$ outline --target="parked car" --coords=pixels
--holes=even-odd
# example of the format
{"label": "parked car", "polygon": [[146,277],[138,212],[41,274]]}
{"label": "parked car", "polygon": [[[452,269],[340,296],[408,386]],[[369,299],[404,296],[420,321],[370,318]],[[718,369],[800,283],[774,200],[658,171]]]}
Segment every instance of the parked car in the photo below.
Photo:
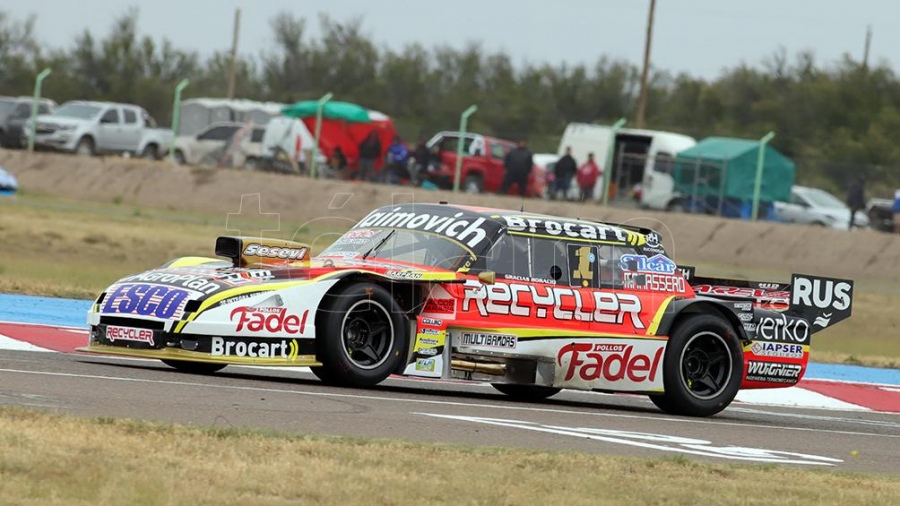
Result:
{"label": "parked car", "polygon": [[[23,143],[24,127],[32,114],[33,97],[6,97],[0,96],[0,147],[7,148],[21,148],[27,145]],[[54,101],[47,99],[40,99],[38,106],[38,114],[49,114],[53,112],[57,105]]]}
{"label": "parked car", "polygon": [[194,135],[178,136],[174,142],[175,149],[174,153],[175,161],[180,164],[226,166],[256,168],[259,164],[263,156],[262,143],[265,127],[260,125],[255,126],[250,123],[228,122],[220,122],[209,126]]}
{"label": "parked car", "polygon": [[[171,130],[156,128],[156,123],[146,110],[136,105],[105,102],[79,101],[71,101],[63,104],[51,114],[39,115],[36,120],[37,126],[35,138],[35,146],[87,156],[96,154],[119,153],[153,159],[159,159],[172,140]],[[29,128],[24,135],[29,135]]]}
{"label": "parked car", "polygon": [[[467,133],[463,141],[463,157],[460,178],[460,188],[469,193],[479,193],[484,192],[497,193],[502,183],[505,172],[503,164],[505,155],[516,146],[512,141],[476,134]],[[439,151],[441,163],[437,169],[429,173],[429,180],[440,188],[451,189],[454,184],[457,150],[461,136],[459,132],[443,131],[432,137],[427,143],[429,149]],[[545,170],[535,165],[529,177],[526,195],[543,197],[546,177]]]}
{"label": "parked car", "polygon": [[884,232],[893,233],[894,229],[893,203],[893,199],[874,198],[870,198],[867,204],[866,214],[871,227],[876,230]]}
{"label": "parked car", "polygon": [[[776,219],[785,222],[823,226],[838,229],[849,229],[850,210],[843,202],[829,193],[820,189],[801,186],[793,186],[791,193],[791,201],[787,203],[783,202],[776,202],[774,206]],[[864,212],[858,211],[854,217],[855,226],[864,227],[869,226],[869,220]]]}

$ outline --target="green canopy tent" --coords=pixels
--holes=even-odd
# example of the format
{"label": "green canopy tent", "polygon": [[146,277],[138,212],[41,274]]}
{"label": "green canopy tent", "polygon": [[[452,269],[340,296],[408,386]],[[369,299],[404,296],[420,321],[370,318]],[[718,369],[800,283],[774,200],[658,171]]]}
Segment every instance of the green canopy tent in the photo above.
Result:
{"label": "green canopy tent", "polygon": [[[323,109],[323,117],[328,119],[339,120],[350,122],[365,123],[371,121],[369,111],[365,108],[359,105],[346,102],[335,101],[325,102]],[[284,106],[281,113],[287,117],[302,118],[316,117],[319,103],[316,101],[302,101],[291,105]]]}
{"label": "green canopy tent", "polygon": [[[708,212],[745,217],[747,205],[753,198],[760,141],[720,137],[710,137],[689,148],[678,153],[675,159],[673,174],[675,190],[685,197],[686,208],[698,212]],[[770,204],[775,201],[789,201],[795,177],[795,164],[771,146],[766,144],[760,192],[760,202]]]}

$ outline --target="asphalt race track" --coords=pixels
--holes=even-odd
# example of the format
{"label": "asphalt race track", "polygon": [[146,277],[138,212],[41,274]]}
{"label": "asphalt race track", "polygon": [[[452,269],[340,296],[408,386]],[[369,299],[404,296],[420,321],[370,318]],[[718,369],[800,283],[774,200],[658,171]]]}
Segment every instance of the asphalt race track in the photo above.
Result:
{"label": "asphalt race track", "polygon": [[357,436],[464,445],[505,446],[542,450],[579,451],[603,454],[660,457],[680,455],[713,462],[777,463],[813,468],[892,473],[900,473],[900,416],[870,411],[842,411],[773,407],[736,403],[714,418],[698,419],[669,416],[659,411],[643,396],[564,392],[540,404],[513,403],[488,386],[461,383],[393,378],[372,390],[333,388],[322,385],[310,372],[231,366],[211,376],[186,375],[155,361],[101,357],[92,355],[5,350],[0,355],[0,405],[38,408],[71,415],[127,417],[212,427],[249,427],[315,434]]}

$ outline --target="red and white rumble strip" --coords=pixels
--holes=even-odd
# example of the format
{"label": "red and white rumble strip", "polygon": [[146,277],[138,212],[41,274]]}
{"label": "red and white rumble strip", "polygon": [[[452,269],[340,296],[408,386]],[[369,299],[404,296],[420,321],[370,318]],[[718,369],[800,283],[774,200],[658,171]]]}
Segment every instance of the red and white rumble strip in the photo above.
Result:
{"label": "red and white rumble strip", "polygon": [[[872,411],[900,413],[900,386],[813,379],[803,379],[798,386],[778,389],[745,390],[738,393],[736,401],[742,404],[761,405],[853,411]],[[0,349],[42,352],[76,353],[75,348],[87,344],[88,329],[30,324],[0,322]],[[144,336],[125,334],[124,339],[141,340]]]}

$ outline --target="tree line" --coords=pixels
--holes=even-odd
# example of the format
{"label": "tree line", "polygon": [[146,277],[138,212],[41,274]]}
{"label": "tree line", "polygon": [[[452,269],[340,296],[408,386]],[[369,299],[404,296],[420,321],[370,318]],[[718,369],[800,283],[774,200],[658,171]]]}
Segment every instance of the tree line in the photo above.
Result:
{"label": "tree line", "polygon": [[[571,122],[611,123],[621,117],[635,116],[640,70],[636,64],[600,56],[592,64],[538,63],[514,64],[508,53],[486,50],[473,41],[460,48],[443,45],[428,47],[412,42],[398,51],[376,45],[364,29],[362,19],[339,21],[325,15],[318,16],[319,37],[309,35],[309,19],[283,11],[270,19],[272,47],[258,55],[239,55],[235,97],[288,103],[317,98],[330,90],[337,99],[358,103],[389,114],[407,140],[457,126],[460,112],[473,103],[480,109],[470,120],[470,130],[511,138],[528,136],[535,151],[554,151],[565,126]],[[655,68],[650,73],[646,128],[682,132],[700,139],[711,135],[758,138],[772,129],[778,134],[772,144],[798,164],[798,181],[839,191],[851,176],[865,175],[871,192],[885,194],[900,186],[900,151],[892,135],[900,130],[900,81],[888,64],[865,65],[846,55],[837,62],[818,63],[812,50],[790,56],[781,48],[756,67],[743,63],[722,71],[714,81]],[[170,123],[173,88],[183,77],[192,80],[183,97],[224,97],[231,56],[224,50],[207,56],[175,47],[168,41],[139,33],[139,12],[132,8],[117,18],[102,36],[85,30],[66,48],[45,48],[38,41],[35,18],[15,19],[0,10],[0,95],[31,95],[35,74],[49,66],[54,72],[44,84],[44,95],[60,102],[75,99],[111,100],[143,105],[162,124]]]}

